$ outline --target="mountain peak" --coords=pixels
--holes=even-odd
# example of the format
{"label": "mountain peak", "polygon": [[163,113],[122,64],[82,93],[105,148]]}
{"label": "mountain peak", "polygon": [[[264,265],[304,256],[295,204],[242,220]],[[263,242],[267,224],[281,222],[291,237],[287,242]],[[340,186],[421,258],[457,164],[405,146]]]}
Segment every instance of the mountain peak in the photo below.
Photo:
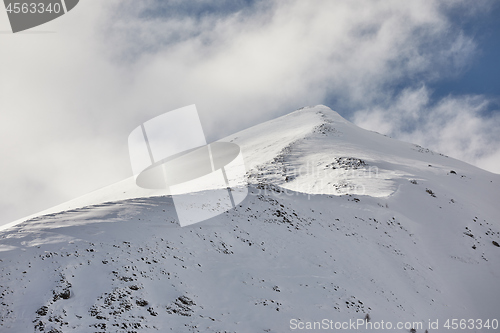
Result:
{"label": "mountain peak", "polygon": [[416,145],[395,140],[375,132],[362,129],[351,123],[326,106],[320,105],[313,107],[305,107],[288,114],[235,134],[226,139],[241,145],[248,171],[248,176],[250,184],[269,183],[291,190],[311,194],[327,194],[331,195],[354,194],[381,197],[393,195],[400,185],[414,178],[422,178],[433,183],[440,183],[443,176],[453,170],[482,174],[487,172]]}
{"label": "mountain peak", "polygon": [[[338,195],[351,194],[381,197],[393,196],[400,186],[413,179],[421,179],[426,182],[440,184],[444,178],[451,170],[468,174],[472,173],[483,179],[490,177],[491,173],[417,145],[395,140],[375,132],[362,129],[345,119],[337,112],[324,105],[304,107],[287,114],[233,134],[220,141],[237,143],[241,148],[247,172],[244,184],[258,185],[264,183],[307,194],[319,194]],[[102,203],[170,194],[168,189],[144,189],[136,186],[134,176],[120,182],[25,218],[3,226],[2,230],[29,218]],[[214,185],[199,183],[200,190],[210,189]]]}
{"label": "mountain peak", "polygon": [[302,109],[240,132],[225,139],[240,144],[247,166],[248,196],[235,208],[195,225],[180,228],[172,197],[136,189],[133,178],[53,209],[52,214],[37,217],[0,231],[0,259],[1,330],[10,332],[45,331],[186,331],[186,327],[195,332],[246,331],[283,332],[293,328],[292,323],[319,322],[327,317],[337,322],[362,321],[368,313],[372,322],[408,322],[421,333],[431,319],[443,325],[449,318],[472,318],[497,325],[500,302],[496,290],[500,273],[499,176],[412,144],[402,142],[359,128],[324,106]]}

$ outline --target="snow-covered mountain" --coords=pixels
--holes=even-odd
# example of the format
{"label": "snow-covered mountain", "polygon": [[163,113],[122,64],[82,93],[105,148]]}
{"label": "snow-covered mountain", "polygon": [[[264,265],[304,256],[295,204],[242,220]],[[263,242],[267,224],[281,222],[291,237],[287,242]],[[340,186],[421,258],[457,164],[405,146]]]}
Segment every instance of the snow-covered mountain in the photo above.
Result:
{"label": "snow-covered mountain", "polygon": [[[302,331],[309,327],[335,330],[336,324],[352,331],[364,331],[365,325],[392,325],[393,332],[449,331],[443,325],[467,321],[461,332],[495,332],[500,318],[500,176],[413,144],[401,142],[355,126],[327,107],[318,106],[302,109],[235,134],[223,140],[236,143],[243,149],[250,195],[236,208],[209,220],[183,228],[179,227],[171,197],[137,188],[130,179],[54,208],[41,215],[11,225],[0,230],[0,332],[275,332]],[[429,320],[434,323],[438,320],[439,329],[429,328]],[[367,313],[371,318],[368,324],[364,319]]]}

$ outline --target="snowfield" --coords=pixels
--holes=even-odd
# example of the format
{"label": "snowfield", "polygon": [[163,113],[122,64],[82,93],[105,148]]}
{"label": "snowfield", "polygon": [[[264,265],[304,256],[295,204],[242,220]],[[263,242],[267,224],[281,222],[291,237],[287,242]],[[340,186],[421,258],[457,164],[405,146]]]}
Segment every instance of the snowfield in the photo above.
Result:
{"label": "snowfield", "polygon": [[[497,332],[500,318],[500,176],[413,144],[401,142],[355,126],[324,105],[302,109],[235,134],[223,140],[240,144],[246,163],[249,195],[237,208],[206,221],[183,228],[179,226],[172,199],[166,191],[141,189],[135,186],[132,178],[4,227],[0,232],[0,332],[259,332],[336,331],[334,323],[364,322],[367,313],[372,324],[391,323],[394,327],[376,330],[360,326],[351,331],[409,332],[412,327],[418,332]],[[464,329],[450,330],[443,327],[448,319],[475,320]],[[313,330],[315,323],[332,323]],[[438,323],[438,329],[428,327],[429,321]],[[479,327],[479,319],[489,327]]]}

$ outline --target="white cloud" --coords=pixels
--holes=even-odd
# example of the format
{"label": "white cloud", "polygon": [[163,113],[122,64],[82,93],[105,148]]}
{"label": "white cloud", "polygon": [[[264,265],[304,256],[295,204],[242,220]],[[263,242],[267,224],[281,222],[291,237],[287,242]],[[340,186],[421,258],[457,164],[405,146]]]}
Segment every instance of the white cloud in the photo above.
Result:
{"label": "white cloud", "polygon": [[[465,8],[471,12],[481,5],[454,1],[387,1],[355,0],[333,1],[262,1],[249,8],[239,9],[234,5],[221,13],[216,1],[197,1],[192,9],[183,1],[172,1],[163,9],[161,1],[82,1],[70,13],[34,30],[57,32],[44,34],[0,34],[2,45],[0,91],[1,154],[6,162],[1,164],[0,223],[28,214],[124,178],[130,174],[126,143],[128,133],[140,123],[166,111],[196,103],[209,138],[215,139],[305,105],[322,104],[327,99],[337,99],[339,108],[373,110],[375,105],[391,104],[394,86],[415,82],[434,80],[464,67],[475,52],[474,40],[451,26],[447,14],[450,9]],[[10,30],[5,12],[0,12],[0,30]],[[375,108],[372,118],[386,119],[382,109]],[[144,12],[147,8],[162,9],[162,15]],[[405,112],[420,114],[422,110],[404,106]],[[490,159],[485,152],[482,157],[486,165]],[[204,15],[187,15],[202,10]]]}
{"label": "white cloud", "polygon": [[488,100],[482,96],[449,96],[435,103],[431,102],[429,90],[424,86],[413,89],[406,89],[390,103],[359,111],[353,117],[354,122],[361,127],[376,131],[408,142],[412,142],[478,166],[493,172],[500,173],[500,134],[498,130],[500,126],[500,117],[497,113],[486,117],[482,114],[488,106]]}

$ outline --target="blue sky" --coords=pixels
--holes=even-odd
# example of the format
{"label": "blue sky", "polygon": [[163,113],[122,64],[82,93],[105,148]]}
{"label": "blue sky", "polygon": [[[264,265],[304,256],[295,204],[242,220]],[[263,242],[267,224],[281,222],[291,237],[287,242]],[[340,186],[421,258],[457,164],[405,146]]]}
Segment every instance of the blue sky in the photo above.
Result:
{"label": "blue sky", "polygon": [[[465,95],[469,94],[486,96],[490,100],[490,104],[485,111],[485,115],[492,114],[500,112],[500,2],[493,2],[491,8],[479,16],[470,17],[459,12],[454,13],[450,15],[450,19],[456,29],[460,29],[467,35],[472,37],[477,45],[477,49],[476,53],[464,67],[456,70],[456,72],[440,78],[438,80],[429,82],[428,86],[432,93],[432,100],[435,102],[449,95]],[[397,85],[396,92],[404,89],[409,82],[404,80]],[[326,102],[334,107],[335,105],[335,99]]]}
{"label": "blue sky", "polygon": [[197,0],[190,1],[128,0],[89,1],[82,1],[68,14],[25,33],[11,34],[6,12],[0,9],[0,72],[0,152],[3,158],[0,173],[0,224],[52,206],[128,177],[131,171],[126,142],[129,133],[139,124],[165,112],[192,104],[197,106],[207,138],[211,141],[308,105],[325,104],[361,127],[424,146],[500,174],[500,65],[500,5],[499,1],[423,0],[338,0],[334,1],[270,0],[263,1]]}
{"label": "blue sky", "polygon": [[[432,94],[432,101],[435,102],[449,95],[483,95],[489,99],[490,103],[485,111],[485,115],[500,112],[500,2],[490,2],[491,7],[487,10],[476,16],[467,15],[463,13],[464,7],[456,11],[450,11],[449,20],[455,29],[463,31],[464,34],[471,37],[476,44],[477,48],[473,57],[462,68],[456,68],[454,72],[440,77],[436,80],[432,80],[426,83]],[[409,84],[411,84],[411,80],[404,80],[396,84],[395,91],[401,91]],[[335,107],[336,101],[333,97],[327,103]]]}
{"label": "blue sky", "polygon": [[471,60],[464,70],[456,76],[441,80],[429,86],[434,90],[435,98],[441,98],[449,94],[481,94],[486,96],[492,100],[492,104],[487,110],[491,112],[500,112],[500,6],[500,2],[493,2],[493,8],[480,17],[470,18],[464,18],[458,13],[452,16],[452,19],[459,28],[461,27],[467,35],[473,36],[478,46],[478,52]]}

